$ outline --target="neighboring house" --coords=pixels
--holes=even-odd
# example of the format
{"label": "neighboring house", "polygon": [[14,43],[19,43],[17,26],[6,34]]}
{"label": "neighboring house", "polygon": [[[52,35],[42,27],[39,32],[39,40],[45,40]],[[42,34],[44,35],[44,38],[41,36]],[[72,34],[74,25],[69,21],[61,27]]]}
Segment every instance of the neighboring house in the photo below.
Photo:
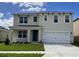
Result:
{"label": "neighboring house", "polygon": [[37,42],[52,43],[73,43],[73,22],[72,17],[73,13],[69,12],[39,12],[35,13],[15,13],[13,14],[14,18],[14,24],[12,28],[11,26],[10,36],[11,34],[10,38],[11,36],[10,40],[11,38],[11,42],[18,42],[16,41],[23,42]]}
{"label": "neighboring house", "polygon": [[79,18],[78,18],[74,20],[73,23],[73,28],[74,36],[79,36]]}
{"label": "neighboring house", "polygon": [[8,34],[9,34],[9,30],[4,28],[5,27],[0,26],[0,42],[6,41],[4,40],[6,39]]}

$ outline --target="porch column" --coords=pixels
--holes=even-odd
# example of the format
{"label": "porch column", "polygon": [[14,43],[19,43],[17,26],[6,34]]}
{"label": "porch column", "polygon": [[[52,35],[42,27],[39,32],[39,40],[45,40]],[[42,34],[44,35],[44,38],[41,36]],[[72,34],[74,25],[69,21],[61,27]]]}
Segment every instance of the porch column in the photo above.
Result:
{"label": "porch column", "polygon": [[38,42],[42,42],[42,30],[40,28],[38,31]]}
{"label": "porch column", "polygon": [[27,36],[28,34],[27,38],[28,36],[27,42],[31,42],[30,39],[31,41],[30,34],[30,29],[28,29],[28,33]]}
{"label": "porch column", "polygon": [[11,39],[13,39],[12,35],[13,37],[12,33],[13,35],[13,30],[10,30],[8,35],[9,37],[9,38],[11,44],[13,40]]}

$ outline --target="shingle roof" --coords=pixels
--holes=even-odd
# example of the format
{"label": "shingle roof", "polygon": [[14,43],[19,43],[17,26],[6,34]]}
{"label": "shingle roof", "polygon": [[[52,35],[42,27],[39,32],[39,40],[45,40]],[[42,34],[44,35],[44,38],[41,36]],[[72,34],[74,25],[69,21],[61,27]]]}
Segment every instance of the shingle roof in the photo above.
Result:
{"label": "shingle roof", "polygon": [[74,13],[70,11],[41,11],[39,12],[16,12],[12,14],[25,14],[30,13],[28,14],[37,13]]}
{"label": "shingle roof", "polygon": [[76,18],[73,22],[77,21],[78,19],[79,21],[79,18]]}
{"label": "shingle roof", "polygon": [[0,29],[7,30],[7,31],[9,30],[5,28],[1,26],[0,25]]}

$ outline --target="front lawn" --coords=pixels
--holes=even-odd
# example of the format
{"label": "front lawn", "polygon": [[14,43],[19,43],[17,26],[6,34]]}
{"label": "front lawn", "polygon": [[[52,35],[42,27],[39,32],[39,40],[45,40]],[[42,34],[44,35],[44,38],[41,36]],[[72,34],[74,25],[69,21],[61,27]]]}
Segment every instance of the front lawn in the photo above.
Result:
{"label": "front lawn", "polygon": [[44,51],[44,47],[42,43],[32,44],[33,43],[21,44],[15,44],[5,45],[4,43],[0,43],[0,51]]}
{"label": "front lawn", "polygon": [[45,54],[22,54],[10,53],[0,53],[0,57],[41,57]]}

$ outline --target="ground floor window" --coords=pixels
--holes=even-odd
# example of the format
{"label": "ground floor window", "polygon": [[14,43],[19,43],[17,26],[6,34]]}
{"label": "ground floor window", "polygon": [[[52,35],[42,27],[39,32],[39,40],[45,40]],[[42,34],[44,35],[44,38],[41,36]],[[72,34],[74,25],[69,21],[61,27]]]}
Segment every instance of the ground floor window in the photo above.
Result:
{"label": "ground floor window", "polygon": [[27,31],[18,31],[18,38],[26,38],[27,36]]}

